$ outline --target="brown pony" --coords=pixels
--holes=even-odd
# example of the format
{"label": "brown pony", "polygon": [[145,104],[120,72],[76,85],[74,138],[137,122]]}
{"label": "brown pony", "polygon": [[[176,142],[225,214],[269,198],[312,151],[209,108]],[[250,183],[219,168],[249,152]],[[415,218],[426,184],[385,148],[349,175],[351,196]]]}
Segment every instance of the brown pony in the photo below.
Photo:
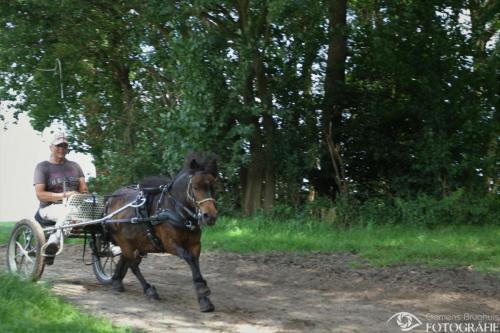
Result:
{"label": "brown pony", "polygon": [[166,178],[154,177],[146,179],[138,186],[123,188],[113,193],[107,203],[107,212],[113,212],[131,202],[146,202],[139,208],[130,207],[114,216],[112,220],[107,221],[106,225],[114,242],[121,247],[122,254],[112,278],[112,285],[114,290],[120,292],[124,291],[123,280],[129,267],[143,286],[145,295],[152,299],[159,299],[156,289],[145,280],[139,268],[142,257],[149,253],[167,252],[183,258],[189,265],[192,271],[194,287],[201,311],[208,312],[213,311],[214,307],[209,298],[210,290],[202,276],[199,265],[201,230],[202,224],[215,225],[217,214],[215,202],[214,184],[218,173],[216,158],[206,159],[196,154],[192,154],[187,157],[183,170],[170,181]]}

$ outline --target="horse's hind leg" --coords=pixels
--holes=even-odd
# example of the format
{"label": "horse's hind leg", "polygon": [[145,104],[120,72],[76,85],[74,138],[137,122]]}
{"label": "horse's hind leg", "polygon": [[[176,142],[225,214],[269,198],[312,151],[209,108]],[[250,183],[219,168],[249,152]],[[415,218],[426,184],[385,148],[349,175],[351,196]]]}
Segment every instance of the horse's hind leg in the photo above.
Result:
{"label": "horse's hind leg", "polygon": [[135,276],[137,277],[142,286],[144,290],[144,294],[150,299],[159,300],[160,298],[156,290],[156,288],[148,283],[143,276],[139,268],[139,265],[142,259],[139,257],[137,258],[136,258],[130,263],[130,267]]}
{"label": "horse's hind leg", "polygon": [[123,279],[125,276],[127,272],[128,268],[128,264],[124,257],[122,256],[119,260],[116,266],[115,271],[112,277],[112,286],[113,290],[117,292],[121,292],[125,291],[125,289],[123,285]]}
{"label": "horse's hind leg", "polygon": [[187,262],[192,270],[192,274],[195,291],[196,292],[201,312],[209,312],[214,311],[215,308],[208,296],[210,295],[210,290],[202,276],[199,264],[199,251],[196,251],[199,247],[192,249],[195,254],[190,251],[179,246],[176,246],[176,250],[177,254]]}

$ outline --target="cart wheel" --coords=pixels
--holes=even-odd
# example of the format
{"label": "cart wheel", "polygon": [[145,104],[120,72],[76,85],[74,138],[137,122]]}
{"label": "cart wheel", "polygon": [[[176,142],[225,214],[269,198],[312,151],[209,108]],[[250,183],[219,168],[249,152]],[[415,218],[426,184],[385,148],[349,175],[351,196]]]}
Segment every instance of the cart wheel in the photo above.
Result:
{"label": "cart wheel", "polygon": [[41,248],[46,242],[42,227],[36,222],[26,219],[24,219],[17,222],[15,225],[8,242],[7,253],[7,267],[9,272],[19,275],[23,278],[35,281],[41,277],[44,267],[44,258],[41,254]]}
{"label": "cart wheel", "polygon": [[114,256],[110,248],[110,243],[102,241],[100,235],[96,235],[95,240],[95,247],[93,247],[92,259],[92,265],[94,273],[98,281],[103,284],[107,285],[112,283],[112,278],[117,264],[120,259],[121,255]]}

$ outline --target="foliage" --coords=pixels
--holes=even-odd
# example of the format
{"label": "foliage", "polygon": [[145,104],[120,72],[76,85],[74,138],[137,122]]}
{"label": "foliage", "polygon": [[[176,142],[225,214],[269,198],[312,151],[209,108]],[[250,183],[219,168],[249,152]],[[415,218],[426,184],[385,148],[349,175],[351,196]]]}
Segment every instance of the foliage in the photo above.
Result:
{"label": "foliage", "polygon": [[499,224],[500,200],[499,196],[477,196],[468,194],[464,189],[460,189],[443,198],[438,198],[423,193],[412,198],[404,197],[397,197],[377,196],[367,199],[360,200],[353,197],[347,197],[339,198],[333,205],[328,199],[322,198],[295,209],[291,206],[281,205],[276,206],[272,211],[261,215],[264,218],[277,219],[289,219],[312,220],[338,227],[352,227],[382,225],[426,225],[430,227],[446,225],[486,225]]}
{"label": "foliage", "polygon": [[[462,190],[467,198],[498,195],[500,119],[498,115],[498,35],[500,4],[492,1],[349,1],[212,1],[137,1],[115,2],[9,0],[0,3],[0,100],[15,100],[17,112],[27,112],[39,131],[56,119],[64,123],[72,135],[74,150],[88,152],[94,157],[98,177],[92,182],[93,190],[106,193],[151,174],[172,174],[179,170],[183,156],[190,150],[210,150],[220,157],[221,181],[220,200],[228,210],[250,213],[264,211],[290,215],[292,210],[329,212],[324,202],[306,204],[316,196],[334,198],[336,186],[325,140],[330,119],[347,178],[348,192],[337,204],[381,196],[383,202],[411,215],[423,213],[390,199],[395,196],[419,201],[418,207],[432,205],[426,202],[449,197]],[[62,74],[54,65],[58,59],[62,62]],[[346,56],[334,53],[345,46]],[[347,14],[347,23],[341,21],[342,14]]]}
{"label": "foliage", "polygon": [[[483,86],[478,79],[482,75],[474,69],[476,60],[472,57],[476,46],[468,35],[467,30],[481,29],[480,22],[462,23],[466,3],[439,2],[431,3],[389,1],[382,4],[374,3],[373,13],[356,16],[354,25],[360,28],[353,32],[353,50],[351,83],[359,97],[349,125],[351,148],[354,155],[349,156],[350,172],[354,172],[353,177],[374,192],[407,195],[410,191],[445,196],[461,187],[485,193],[488,177],[481,171],[492,167],[493,160],[487,161],[488,152],[498,139],[499,125],[496,113],[492,114],[499,96],[495,93],[493,99],[481,97],[483,89],[494,90],[497,84]],[[493,61],[495,49],[483,50]],[[355,9],[361,12],[366,10],[366,3]],[[498,178],[498,174],[490,174],[493,179]]]}
{"label": "foliage", "polygon": [[50,294],[49,290],[46,288],[4,273],[0,273],[0,331],[5,332],[69,332],[119,332],[132,332],[132,330],[115,327],[111,323],[101,319],[98,319],[82,313],[72,306],[65,303],[60,299]]}
{"label": "foliage", "polygon": [[[432,196],[422,194],[412,199],[410,198],[405,199],[396,197],[392,198],[379,197],[364,202],[360,204],[350,203],[345,204],[339,208],[341,219],[345,210],[349,215],[354,225],[381,224],[424,225],[432,226],[439,225],[474,225],[499,224],[498,218],[500,211],[500,202],[498,197],[493,196],[481,197],[465,194],[465,190],[458,190],[450,195],[441,199],[437,199]],[[354,208],[358,211],[353,212]]]}

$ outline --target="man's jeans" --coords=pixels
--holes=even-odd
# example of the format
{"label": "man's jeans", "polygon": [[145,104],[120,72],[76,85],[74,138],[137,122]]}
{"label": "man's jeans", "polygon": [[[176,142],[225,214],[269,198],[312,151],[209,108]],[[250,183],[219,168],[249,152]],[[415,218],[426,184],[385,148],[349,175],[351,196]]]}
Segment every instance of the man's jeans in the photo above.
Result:
{"label": "man's jeans", "polygon": [[[57,227],[62,225],[65,221],[68,211],[66,206],[62,204],[52,204],[46,207],[39,209],[40,216],[44,219],[54,221],[56,222],[55,226]],[[49,239],[46,243],[54,243],[59,244],[61,236],[61,230],[57,230],[57,231],[50,235]]]}

